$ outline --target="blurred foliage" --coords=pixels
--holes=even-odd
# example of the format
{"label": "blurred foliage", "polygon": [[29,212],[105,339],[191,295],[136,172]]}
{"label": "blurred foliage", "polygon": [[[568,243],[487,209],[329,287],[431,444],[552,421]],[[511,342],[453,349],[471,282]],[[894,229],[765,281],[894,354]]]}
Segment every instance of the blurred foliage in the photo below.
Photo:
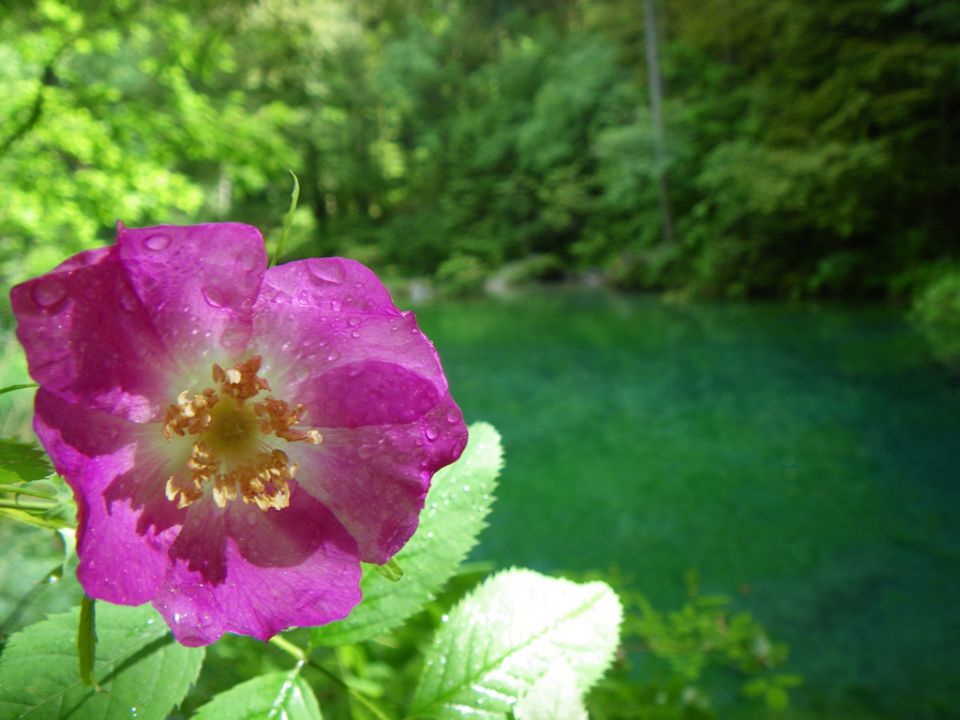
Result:
{"label": "blurred foliage", "polygon": [[[666,94],[667,166],[657,161],[647,97],[642,14],[630,0],[528,0],[524,2],[433,0],[412,5],[394,0],[257,0],[84,3],[12,0],[0,22],[0,175],[6,201],[0,206],[0,270],[9,282],[46,269],[69,252],[110,240],[116,219],[132,225],[232,218],[276,233],[285,203],[288,167],[303,180],[302,208],[293,222],[288,256],[348,253],[393,276],[432,276],[448,294],[470,294],[503,265],[540,253],[555,258],[567,275],[596,270],[622,286],[715,295],[874,295],[912,290],[902,279],[927,265],[958,260],[960,161],[960,5],[943,0],[661,0],[659,4]],[[656,179],[663,170],[669,177],[677,234],[672,244],[662,241]]]}
{"label": "blurred foliage", "polygon": [[728,597],[700,595],[695,572],[687,574],[688,598],[678,610],[664,611],[657,610],[644,594],[625,587],[616,572],[610,578],[625,604],[626,614],[623,629],[623,655],[615,668],[591,693],[588,705],[591,717],[601,720],[608,718],[636,718],[664,720],[705,720],[723,715],[717,701],[715,676],[725,673],[725,687],[739,686],[741,696],[762,706],[771,718],[790,705],[790,690],[802,684],[801,676],[776,672],[787,660],[788,650],[785,644],[773,641],[761,624],[748,613],[734,612]]}
{"label": "blurred foliage", "polygon": [[935,355],[949,366],[960,369],[960,264],[946,264],[939,266],[931,266],[925,281],[921,282],[913,300],[911,315],[914,321],[928,339]]}

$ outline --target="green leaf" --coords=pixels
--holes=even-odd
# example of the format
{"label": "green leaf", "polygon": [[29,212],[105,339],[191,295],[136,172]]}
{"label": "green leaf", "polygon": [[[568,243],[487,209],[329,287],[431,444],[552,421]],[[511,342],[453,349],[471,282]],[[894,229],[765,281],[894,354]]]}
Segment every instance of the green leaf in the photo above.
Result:
{"label": "green leaf", "polygon": [[0,439],[0,484],[40,480],[49,476],[53,471],[45,453],[32,443],[26,443],[8,439]]}
{"label": "green leaf", "polygon": [[[513,569],[492,576],[451,611],[426,655],[425,666],[414,697],[412,715],[442,719],[467,716],[482,718],[507,718],[514,706],[532,692],[541,693],[570,681],[581,695],[603,674],[617,648],[622,609],[616,594],[604,582],[579,583],[546,577],[532,571]],[[555,673],[560,662],[570,671],[568,681]]]}
{"label": "green leaf", "polygon": [[513,711],[516,720],[541,720],[546,717],[552,720],[587,720],[588,717],[574,673],[560,660],[555,660],[550,668],[530,689],[516,705]]}
{"label": "green leaf", "polygon": [[313,644],[333,646],[358,642],[395,628],[421,609],[452,575],[475,544],[493,500],[492,495],[503,461],[499,434],[490,424],[476,423],[471,426],[468,444],[459,460],[453,465],[443,469],[434,476],[417,532],[395,559],[403,569],[403,576],[395,580],[388,579],[374,567],[365,567],[361,584],[364,600],[346,619],[312,630]]}
{"label": "green leaf", "polygon": [[253,678],[217,695],[199,709],[193,720],[261,720],[265,718],[281,718],[285,720],[321,720],[321,712],[313,692],[308,683],[295,671],[290,673],[276,672]]}
{"label": "green leaf", "polygon": [[75,641],[79,610],[53,616],[12,635],[0,659],[0,717],[9,719],[50,720],[163,720],[171,708],[181,700],[199,673],[204,654],[202,649],[185,648],[176,643],[160,616],[149,606],[133,608],[102,604],[97,613],[96,629],[98,640],[95,653],[94,674],[99,679],[102,693],[82,683],[78,666]]}
{"label": "green leaf", "polygon": [[81,681],[86,685],[96,687],[95,677],[93,673],[95,656],[96,641],[95,618],[95,600],[85,595],[81,602],[77,636],[78,669]]}

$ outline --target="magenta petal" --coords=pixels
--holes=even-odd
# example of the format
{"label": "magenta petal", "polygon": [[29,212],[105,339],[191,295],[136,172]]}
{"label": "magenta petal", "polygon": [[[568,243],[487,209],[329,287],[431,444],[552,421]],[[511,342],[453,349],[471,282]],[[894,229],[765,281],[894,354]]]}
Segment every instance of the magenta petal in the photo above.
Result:
{"label": "magenta petal", "polygon": [[67,403],[41,388],[37,394],[34,426],[57,471],[66,478],[76,496],[78,507],[77,553],[80,559],[78,578],[89,596],[121,604],[136,605],[153,599],[166,572],[168,536],[138,531],[140,513],[126,500],[109,501],[106,497],[108,485],[129,472],[136,466],[136,445],[134,440],[138,426],[113,416]]}
{"label": "magenta petal", "polygon": [[382,564],[395,554],[414,533],[433,472],[457,459],[465,448],[467,433],[460,412],[448,397],[447,402],[437,405],[421,419],[402,425],[324,429],[324,441],[319,447],[303,446],[290,450],[291,456],[300,465],[298,479],[304,488],[332,510],[357,541],[362,561]]}
{"label": "magenta petal", "polygon": [[178,640],[184,645],[197,646],[213,642],[225,632],[244,634],[266,640],[287,627],[320,625],[345,617],[360,600],[360,569],[355,542],[330,512],[310,496],[294,487],[290,506],[281,511],[265,511],[238,503],[231,504],[226,513],[218,512],[211,502],[206,509],[207,519],[222,518],[206,528],[200,522],[184,527],[182,550],[193,556],[223,559],[212,564],[225,569],[225,575],[216,582],[218,567],[210,575],[208,566],[191,569],[189,561],[178,557],[168,572],[165,585],[154,601],[155,607],[163,614]]}
{"label": "magenta petal", "polygon": [[387,290],[373,272],[354,259],[335,258],[314,258],[293,262],[270,268],[265,276],[259,301],[272,303],[314,307],[331,314],[356,312],[399,314],[393,303]]}
{"label": "magenta petal", "polygon": [[262,237],[256,228],[234,222],[192,226],[163,226],[135,229],[120,228],[118,235],[119,257],[162,340],[184,366],[189,366],[212,350],[223,349],[231,356],[242,351],[248,339],[251,325],[251,312],[267,262]]}
{"label": "magenta petal", "polygon": [[26,351],[30,373],[43,387],[67,400],[142,423],[157,415],[166,399],[159,368],[170,364],[170,360],[151,323],[150,318],[135,294],[112,248],[80,253],[49,273],[16,286],[11,290],[11,302],[17,321],[17,334]]}

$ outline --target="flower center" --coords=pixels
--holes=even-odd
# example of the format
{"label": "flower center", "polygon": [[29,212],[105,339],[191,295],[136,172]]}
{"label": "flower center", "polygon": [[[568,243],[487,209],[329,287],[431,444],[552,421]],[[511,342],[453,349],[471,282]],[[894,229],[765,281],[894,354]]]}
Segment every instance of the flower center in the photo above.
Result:
{"label": "flower center", "polygon": [[270,392],[270,385],[258,374],[262,358],[256,356],[227,370],[214,363],[212,367],[212,380],[219,388],[206,388],[200,393],[181,392],[166,411],[162,431],[168,442],[176,435],[195,438],[186,470],[170,477],[166,485],[166,496],[181,508],[188,506],[202,497],[208,489],[219,507],[225,507],[228,501],[238,498],[265,511],[271,507],[279,510],[289,505],[289,482],[295,475],[298,465],[290,463],[287,454],[274,446],[275,438],[288,442],[304,441],[319,445],[323,439],[318,430],[297,428],[304,410],[302,404],[292,408],[284,401],[268,395],[258,402],[249,402],[262,392]]}

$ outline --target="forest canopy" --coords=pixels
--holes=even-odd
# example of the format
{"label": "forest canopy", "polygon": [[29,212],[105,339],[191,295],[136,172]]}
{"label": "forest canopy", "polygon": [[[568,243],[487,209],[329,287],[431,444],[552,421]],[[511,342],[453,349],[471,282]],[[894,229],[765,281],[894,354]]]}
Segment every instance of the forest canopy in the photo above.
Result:
{"label": "forest canopy", "polygon": [[[351,255],[390,275],[431,277],[455,285],[478,282],[506,264],[534,258],[534,273],[569,275],[594,271],[619,286],[725,296],[900,295],[955,270],[960,218],[960,5],[940,0],[660,0],[657,10],[666,152],[658,155],[650,109],[643,11],[636,0],[527,1],[265,0],[81,3],[14,0],[0,19],[0,83],[5,95],[0,115],[0,270],[8,283],[50,268],[63,254],[110,241],[117,219],[130,226],[232,219],[271,229],[280,226],[293,169],[304,188],[290,246],[291,255]],[[657,181],[666,179],[675,232],[665,238]]]}

